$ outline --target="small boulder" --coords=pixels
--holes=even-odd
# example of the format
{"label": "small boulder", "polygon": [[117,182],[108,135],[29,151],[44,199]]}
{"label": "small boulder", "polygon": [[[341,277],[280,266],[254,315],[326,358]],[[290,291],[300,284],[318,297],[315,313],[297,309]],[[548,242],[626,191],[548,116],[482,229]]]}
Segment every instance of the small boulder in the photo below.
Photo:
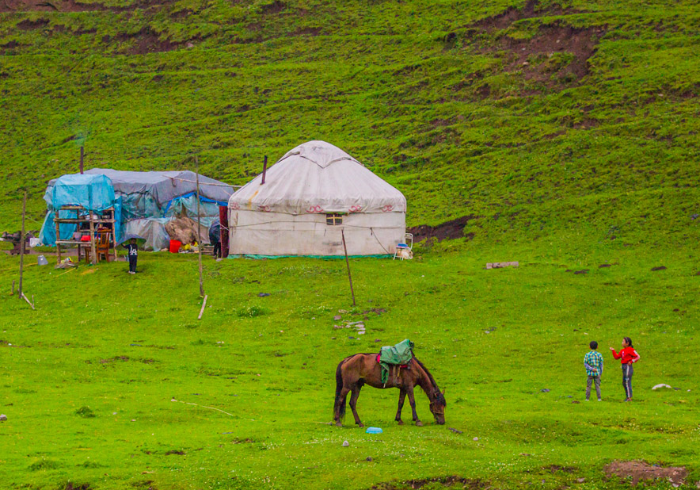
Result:
{"label": "small boulder", "polygon": [[342,320],[342,316],[341,315],[337,315],[333,317],[333,319],[334,321],[338,321]]}
{"label": "small boulder", "polygon": [[370,462],[374,460],[373,459],[372,457],[368,457],[367,456],[366,461]]}
{"label": "small boulder", "polygon": [[4,414],[0,414],[0,422],[8,421],[7,420],[7,416]]}
{"label": "small boulder", "polygon": [[349,442],[347,440],[343,442],[342,445],[343,447],[347,447],[349,446]]}

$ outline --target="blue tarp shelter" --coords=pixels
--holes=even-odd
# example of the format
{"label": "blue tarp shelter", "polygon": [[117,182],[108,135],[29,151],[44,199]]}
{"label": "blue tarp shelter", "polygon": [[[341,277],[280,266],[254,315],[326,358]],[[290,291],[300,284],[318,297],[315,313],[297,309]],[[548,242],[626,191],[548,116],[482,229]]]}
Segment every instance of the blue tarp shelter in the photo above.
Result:
{"label": "blue tarp shelter", "polygon": [[[116,205],[120,208],[120,228],[125,233],[132,233],[146,238],[146,248],[159,250],[168,247],[169,237],[165,230],[165,225],[173,218],[184,215],[196,219],[197,213],[196,183],[197,174],[190,171],[151,171],[147,172],[121,171],[111,169],[93,168],[81,175],[86,178],[92,177],[105,178],[111,182]],[[233,192],[233,187],[200,174],[199,178],[200,194],[200,220],[204,228],[203,237],[207,235],[206,230],[219,216],[219,206],[227,206],[228,200]],[[44,198],[49,205],[49,214],[42,229],[42,241],[49,246],[55,244],[55,237],[51,241],[51,234],[55,235],[55,225],[50,217],[55,193],[63,194],[63,179],[70,176],[64,176],[49,182]],[[61,224],[61,237],[65,233]]]}
{"label": "blue tarp shelter", "polygon": [[[55,180],[53,185],[48,189],[44,196],[48,208],[48,212],[42,227],[40,238],[45,245],[55,246],[57,238],[54,219],[59,212],[59,218],[78,218],[76,210],[59,210],[63,206],[82,206],[87,212],[101,212],[109,208],[114,208],[115,226],[115,237],[118,242],[122,234],[121,199],[116,197],[112,182],[106,175],[70,174]],[[60,223],[59,228],[60,240],[70,240],[77,229],[77,223]]]}

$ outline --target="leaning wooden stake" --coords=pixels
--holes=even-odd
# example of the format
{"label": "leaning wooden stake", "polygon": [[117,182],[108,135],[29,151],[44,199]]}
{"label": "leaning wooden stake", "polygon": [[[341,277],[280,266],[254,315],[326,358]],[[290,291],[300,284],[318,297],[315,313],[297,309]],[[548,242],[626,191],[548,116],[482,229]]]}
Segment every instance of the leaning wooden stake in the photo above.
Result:
{"label": "leaning wooden stake", "polygon": [[204,298],[202,306],[200,312],[198,316],[198,320],[200,320],[201,319],[207,302],[208,296],[209,295],[205,295]]}
{"label": "leaning wooden stake", "polygon": [[25,225],[26,205],[27,193],[25,190],[23,201],[22,220],[22,224],[20,240],[20,266],[19,287],[18,292],[19,294],[18,298],[21,298],[23,295],[23,268],[25,245]]}
{"label": "leaning wooden stake", "polygon": [[[200,296],[205,297],[203,285],[202,258],[201,228],[200,211],[200,200],[199,177],[199,170],[198,159],[195,155],[196,171],[196,186],[197,208],[197,229],[198,249],[199,271],[199,278]],[[200,315],[201,318],[201,312]]]}
{"label": "leaning wooden stake", "polygon": [[353,303],[353,307],[357,305],[356,304],[352,280],[347,251],[346,242],[344,234],[344,230],[341,230],[342,239],[343,243],[346,262],[347,269],[348,273],[349,281],[352,297]]}
{"label": "leaning wooden stake", "polygon": [[19,296],[22,298],[29,304],[33,311],[34,309],[35,311],[35,307],[34,306],[26,296],[23,293]]}
{"label": "leaning wooden stake", "polygon": [[89,232],[90,230],[91,247],[92,261],[92,265],[96,265],[98,261],[97,258],[95,242],[95,229],[92,211],[88,211],[89,223],[90,227]]}

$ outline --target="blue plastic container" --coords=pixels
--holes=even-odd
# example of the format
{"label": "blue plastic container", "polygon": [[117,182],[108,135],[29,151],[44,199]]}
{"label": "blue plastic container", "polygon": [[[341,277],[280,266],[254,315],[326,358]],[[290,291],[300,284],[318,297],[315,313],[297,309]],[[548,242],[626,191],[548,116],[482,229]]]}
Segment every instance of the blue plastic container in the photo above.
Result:
{"label": "blue plastic container", "polygon": [[368,429],[367,427],[366,433],[371,434],[382,434],[383,432],[384,431],[380,428],[376,427],[369,427]]}

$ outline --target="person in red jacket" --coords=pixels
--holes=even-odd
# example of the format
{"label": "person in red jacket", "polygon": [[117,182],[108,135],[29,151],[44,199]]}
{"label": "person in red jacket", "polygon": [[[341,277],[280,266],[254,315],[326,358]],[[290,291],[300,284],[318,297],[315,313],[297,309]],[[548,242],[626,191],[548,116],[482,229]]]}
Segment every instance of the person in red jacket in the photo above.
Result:
{"label": "person in red jacket", "polygon": [[618,354],[612,346],[610,349],[615,359],[621,359],[623,375],[623,385],[626,395],[625,403],[632,401],[632,388],[631,379],[634,373],[634,370],[632,364],[636,362],[641,358],[633,347],[632,340],[628,337],[624,337],[622,343],[622,348]]}

